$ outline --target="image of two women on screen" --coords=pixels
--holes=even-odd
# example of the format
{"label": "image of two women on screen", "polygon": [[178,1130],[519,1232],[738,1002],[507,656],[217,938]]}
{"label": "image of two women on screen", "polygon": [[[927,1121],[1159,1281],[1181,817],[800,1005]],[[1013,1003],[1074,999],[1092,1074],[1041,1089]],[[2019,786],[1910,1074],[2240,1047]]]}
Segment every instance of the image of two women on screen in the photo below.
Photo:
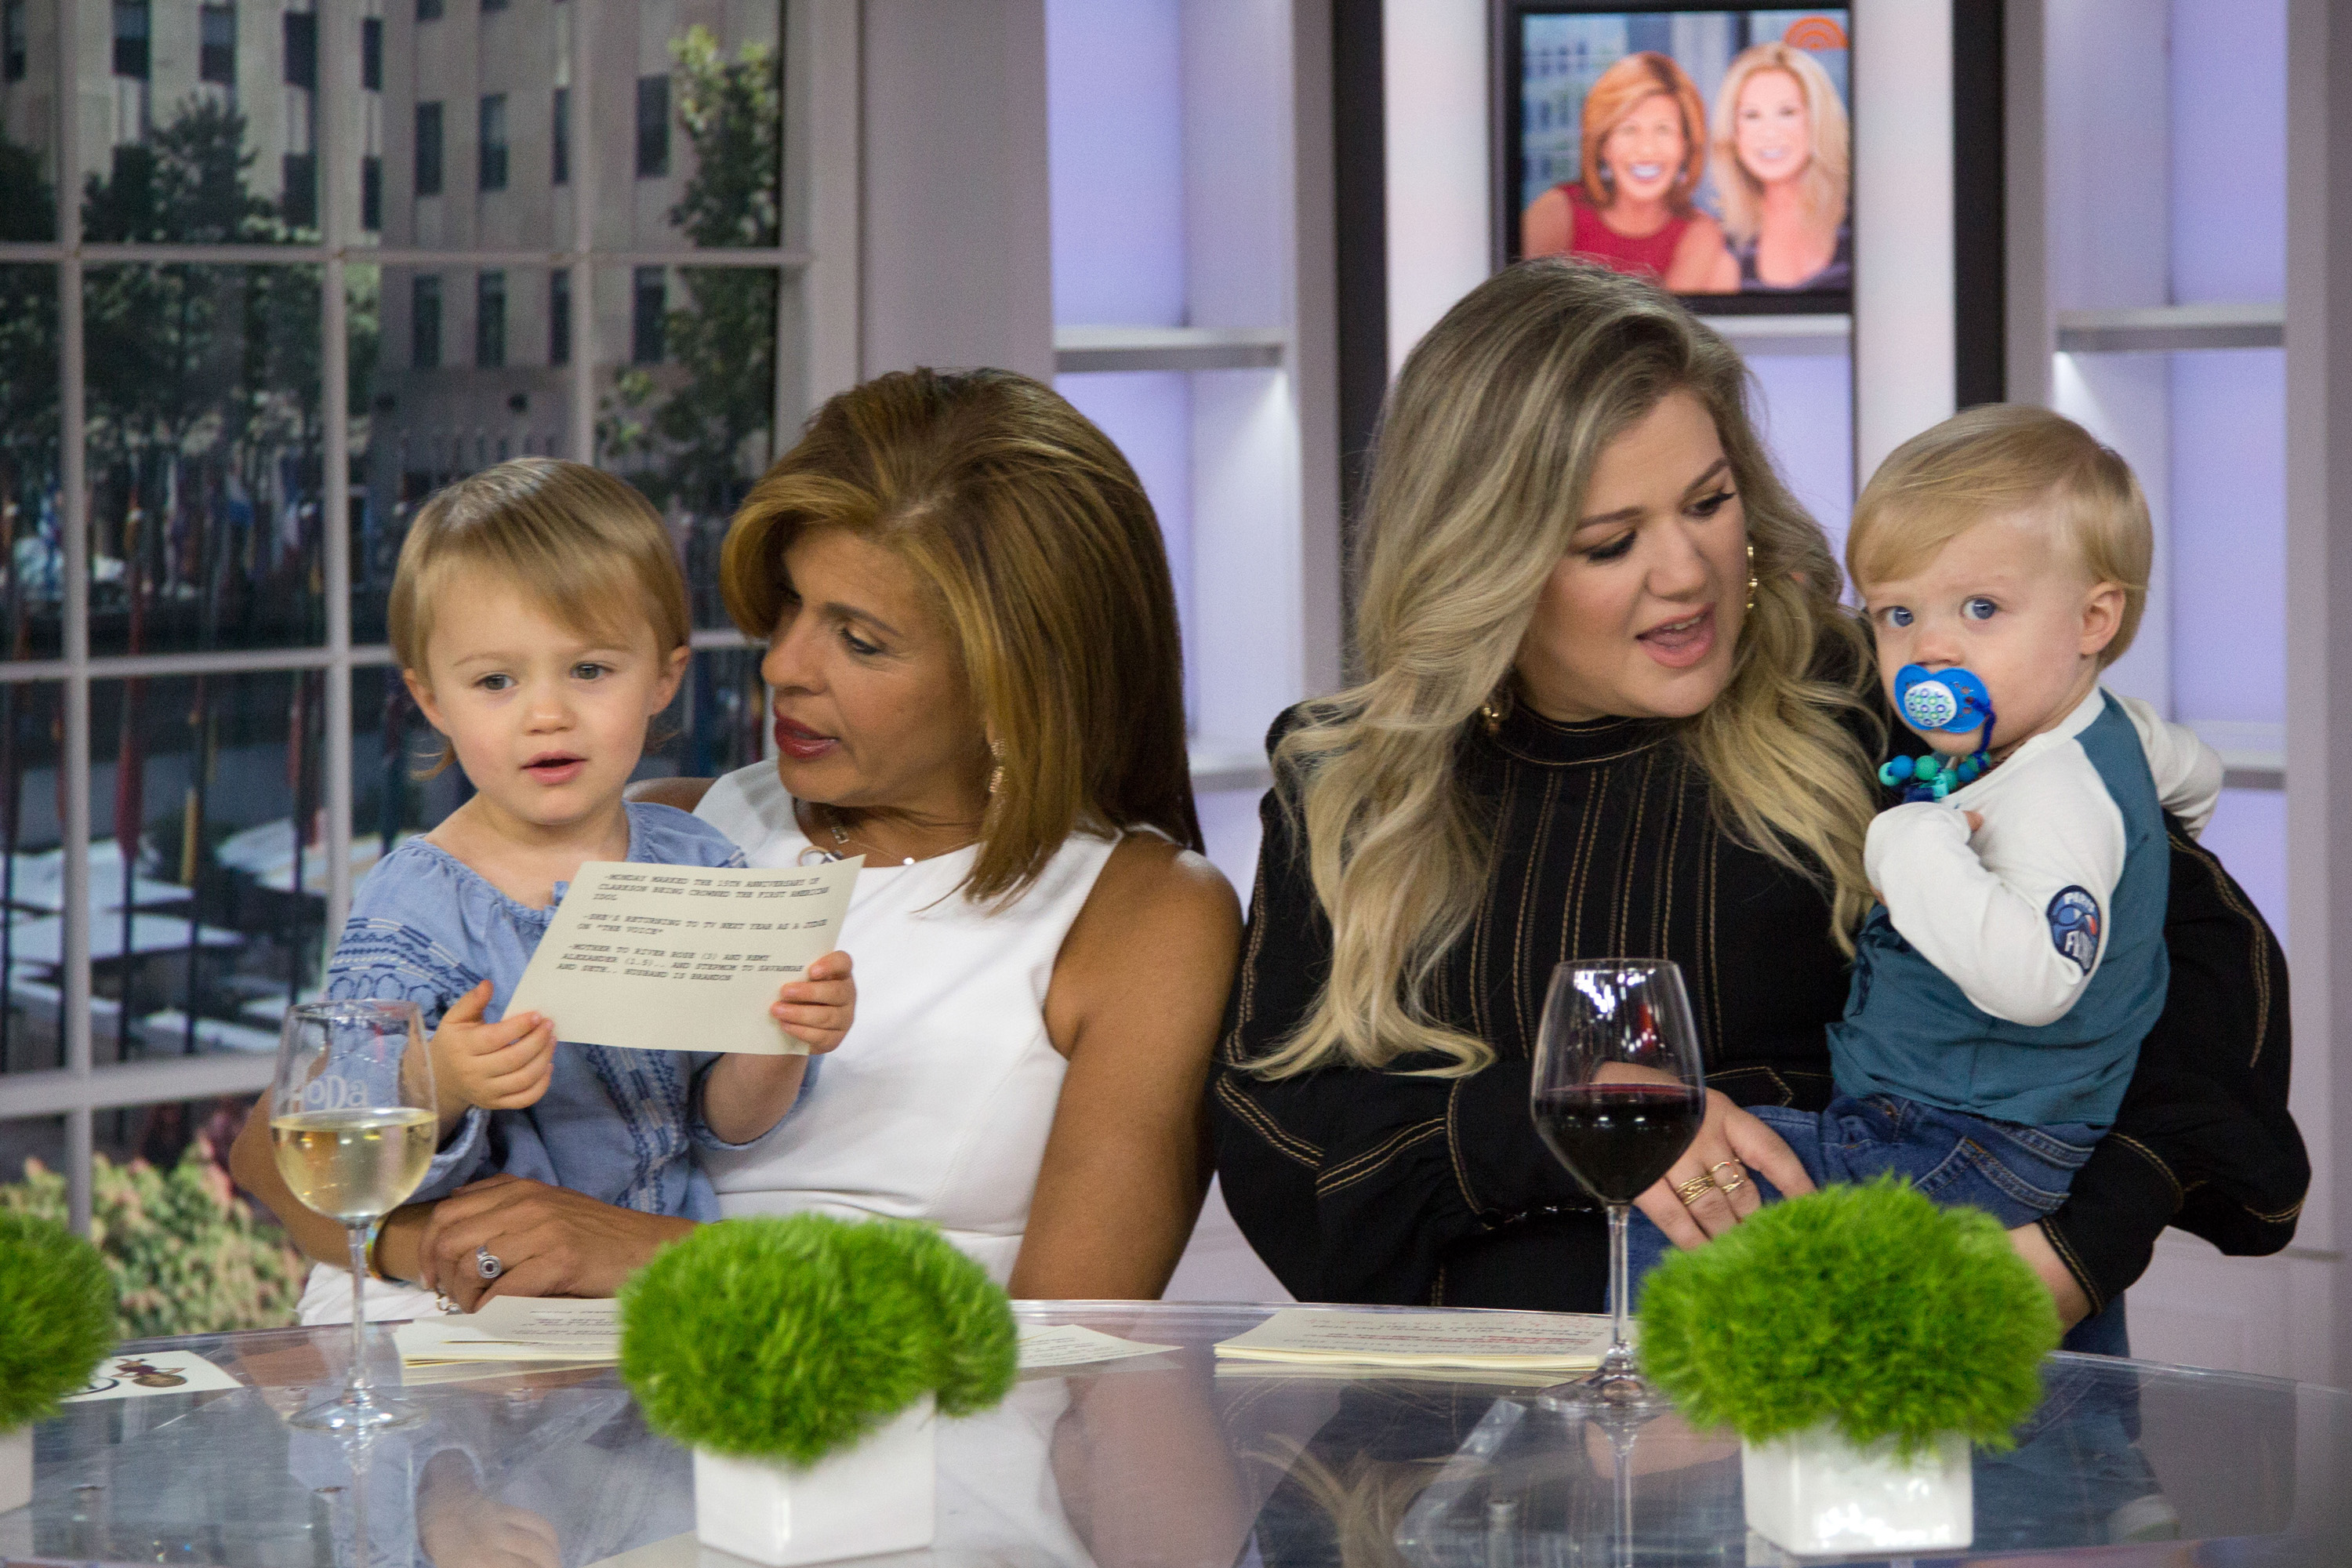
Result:
{"label": "image of two women on screen", "polygon": [[[1664,51],[1645,49],[1617,57],[1584,86],[1574,142],[1538,122],[1553,116],[1529,114],[1523,132],[1524,188],[1542,184],[1519,214],[1521,256],[1570,255],[1656,279],[1681,294],[1843,293],[1852,284],[1851,139],[1844,96],[1812,50],[1780,38],[1746,47],[1721,67],[1711,114],[1691,71]],[[1539,81],[1538,74],[1573,77],[1590,56],[1543,58],[1532,47],[1524,56],[1528,109],[1549,108],[1580,83]]]}

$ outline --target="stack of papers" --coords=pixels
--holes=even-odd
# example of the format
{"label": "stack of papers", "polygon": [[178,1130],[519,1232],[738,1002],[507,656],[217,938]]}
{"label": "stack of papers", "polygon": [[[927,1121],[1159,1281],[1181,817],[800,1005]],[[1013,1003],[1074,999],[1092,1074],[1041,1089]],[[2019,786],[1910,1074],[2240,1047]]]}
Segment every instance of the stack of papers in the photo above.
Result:
{"label": "stack of papers", "polygon": [[557,1362],[577,1363],[615,1363],[620,1356],[616,1303],[610,1300],[494,1298],[473,1314],[422,1319],[400,1325],[394,1335],[404,1366],[428,1366],[473,1362]]}
{"label": "stack of papers", "polygon": [[1585,1370],[1597,1367],[1611,1341],[1611,1321],[1607,1317],[1532,1312],[1355,1312],[1285,1309],[1244,1334],[1215,1345],[1218,1358],[1312,1365],[1472,1369],[1489,1372]]}

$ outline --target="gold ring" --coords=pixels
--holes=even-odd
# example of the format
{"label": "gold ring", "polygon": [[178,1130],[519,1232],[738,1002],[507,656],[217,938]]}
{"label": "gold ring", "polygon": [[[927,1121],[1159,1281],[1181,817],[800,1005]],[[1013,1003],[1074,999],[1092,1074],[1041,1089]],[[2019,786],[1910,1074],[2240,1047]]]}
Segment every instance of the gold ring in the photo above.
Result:
{"label": "gold ring", "polygon": [[1716,1184],[1708,1175],[1703,1174],[1676,1185],[1675,1190],[1680,1201],[1687,1207],[1706,1192],[1716,1189]]}
{"label": "gold ring", "polygon": [[1729,1184],[1717,1184],[1717,1189],[1727,1196],[1748,1184],[1745,1178],[1735,1177]]}
{"label": "gold ring", "polygon": [[1717,1172],[1727,1167],[1732,1167],[1737,1173],[1735,1180],[1744,1177],[1746,1168],[1734,1159],[1727,1159],[1717,1163],[1707,1168],[1707,1173],[1711,1179]]}

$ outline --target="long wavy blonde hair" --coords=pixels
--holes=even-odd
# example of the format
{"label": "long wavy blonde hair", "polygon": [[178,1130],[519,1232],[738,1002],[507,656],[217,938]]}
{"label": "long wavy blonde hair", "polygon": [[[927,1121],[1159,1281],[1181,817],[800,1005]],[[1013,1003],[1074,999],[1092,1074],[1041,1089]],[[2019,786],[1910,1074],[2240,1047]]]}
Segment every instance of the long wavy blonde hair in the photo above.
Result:
{"label": "long wavy blonde hair", "polygon": [[1330,974],[1307,1019],[1256,1069],[1281,1078],[1342,1062],[1380,1068],[1415,1052],[1439,1057],[1423,1074],[1461,1076],[1493,1060],[1491,1046],[1430,1018],[1423,1000],[1435,967],[1470,924],[1492,868],[1489,827],[1457,773],[1461,751],[1483,705],[1505,690],[1543,584],[1568,549],[1601,450],[1677,388],[1694,393],[1711,413],[1742,502],[1759,589],[1741,624],[1729,684],[1679,735],[1706,776],[1720,827],[1822,885],[1832,900],[1832,936],[1845,951],[1868,900],[1861,847],[1875,804],[1868,784],[1871,759],[1853,728],[1871,667],[1861,624],[1839,605],[1843,581],[1824,535],[1777,477],[1748,417],[1746,368],[1731,347],[1654,286],[1589,265],[1546,258],[1497,274],[1454,306],[1411,353],[1384,408],[1358,558],[1360,683],[1320,705],[1276,748],[1277,784],[1306,840],[1313,886],[1333,928]]}

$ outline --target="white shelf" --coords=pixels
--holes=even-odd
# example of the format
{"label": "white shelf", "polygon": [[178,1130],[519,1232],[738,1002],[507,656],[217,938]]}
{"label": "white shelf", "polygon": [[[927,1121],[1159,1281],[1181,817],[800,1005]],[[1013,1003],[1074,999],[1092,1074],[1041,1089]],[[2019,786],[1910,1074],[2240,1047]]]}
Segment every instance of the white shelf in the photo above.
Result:
{"label": "white shelf", "polygon": [[1105,326],[1062,326],[1055,330],[1055,369],[1060,372],[1190,371],[1278,367],[1283,363],[1290,335],[1279,328],[1192,328]]}
{"label": "white shelf", "polygon": [[1843,356],[1851,351],[1853,330],[1851,314],[1840,313],[1790,315],[1707,315],[1702,312],[1699,319],[1745,354],[1774,356]]}
{"label": "white shelf", "polygon": [[2097,310],[2064,310],[2056,313],[2056,347],[2064,353],[2170,352],[2243,348],[2276,348],[2284,345],[2284,304],[2256,302],[2181,305]]}
{"label": "white shelf", "polygon": [[1192,785],[1196,793],[1246,790],[1260,791],[1271,786],[1272,776],[1263,746],[1223,739],[1195,736],[1187,744]]}

